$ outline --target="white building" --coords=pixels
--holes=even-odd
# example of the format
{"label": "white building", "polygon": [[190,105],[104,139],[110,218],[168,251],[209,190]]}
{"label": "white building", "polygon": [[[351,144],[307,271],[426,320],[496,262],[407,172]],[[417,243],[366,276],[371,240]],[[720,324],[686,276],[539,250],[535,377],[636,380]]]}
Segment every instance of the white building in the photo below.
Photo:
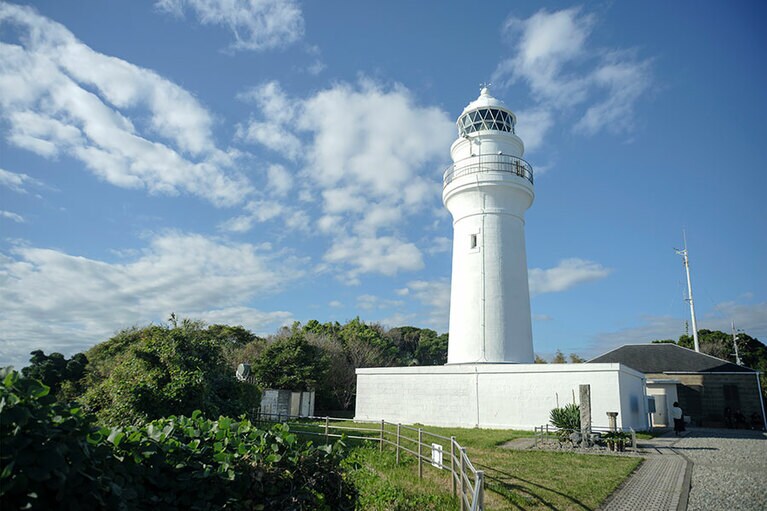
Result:
{"label": "white building", "polygon": [[548,422],[550,409],[573,401],[583,383],[591,385],[592,420],[595,427],[608,427],[607,412],[618,412],[618,427],[648,429],[648,416],[644,374],[621,364],[534,364],[523,216],[534,200],[533,169],[523,158],[524,144],[515,133],[516,116],[483,87],[479,97],[464,109],[457,123],[458,137],[451,147],[452,164],[445,172],[443,180],[443,202],[452,215],[454,228],[448,358],[446,366],[357,369],[356,419],[452,426],[531,429]]}

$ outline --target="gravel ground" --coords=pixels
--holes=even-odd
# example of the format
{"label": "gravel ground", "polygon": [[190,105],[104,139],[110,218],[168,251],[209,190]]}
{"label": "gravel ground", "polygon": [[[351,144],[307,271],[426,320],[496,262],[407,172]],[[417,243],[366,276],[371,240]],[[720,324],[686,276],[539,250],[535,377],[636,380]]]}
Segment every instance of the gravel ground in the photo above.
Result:
{"label": "gravel ground", "polygon": [[685,456],[694,463],[688,507],[688,511],[745,510],[767,510],[767,433],[753,431],[718,429],[692,429],[689,436],[680,440],[674,447],[675,451]]}

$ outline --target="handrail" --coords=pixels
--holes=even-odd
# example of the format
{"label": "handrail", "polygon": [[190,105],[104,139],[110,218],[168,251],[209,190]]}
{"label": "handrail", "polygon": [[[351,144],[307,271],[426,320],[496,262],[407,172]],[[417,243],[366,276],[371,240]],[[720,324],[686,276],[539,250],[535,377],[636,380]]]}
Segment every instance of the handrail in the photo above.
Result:
{"label": "handrail", "polygon": [[533,170],[531,165],[525,160],[521,158],[509,155],[501,155],[490,154],[488,155],[472,156],[458,161],[449,166],[444,172],[443,177],[443,186],[447,186],[452,181],[463,176],[477,173],[490,172],[503,172],[513,174],[526,179],[532,184],[534,184]]}
{"label": "handrail", "polygon": [[[423,478],[423,464],[431,465],[436,462],[431,457],[433,445],[424,441],[424,435],[444,440],[450,443],[450,452],[445,451],[445,446],[437,443],[442,449],[443,455],[437,464],[439,469],[449,470],[451,475],[451,484],[453,495],[458,497],[463,511],[484,511],[484,471],[477,470],[466,453],[466,449],[459,444],[454,437],[448,437],[426,431],[421,428],[392,423],[385,421],[354,421],[368,424],[377,424],[378,428],[335,425],[331,422],[353,421],[352,419],[313,416],[309,417],[301,417],[258,413],[256,420],[260,422],[280,422],[290,425],[292,432],[309,435],[324,436],[326,441],[330,438],[349,438],[378,442],[381,450],[385,444],[395,447],[397,464],[400,459],[400,452],[405,452],[414,456],[418,461],[419,478]],[[418,433],[418,438],[413,438],[402,434],[402,429]],[[371,436],[349,435],[343,431],[356,431]],[[413,449],[401,445],[403,442],[412,441]],[[397,428],[395,433],[385,427],[390,426]],[[314,430],[309,430],[305,426],[315,426]]]}

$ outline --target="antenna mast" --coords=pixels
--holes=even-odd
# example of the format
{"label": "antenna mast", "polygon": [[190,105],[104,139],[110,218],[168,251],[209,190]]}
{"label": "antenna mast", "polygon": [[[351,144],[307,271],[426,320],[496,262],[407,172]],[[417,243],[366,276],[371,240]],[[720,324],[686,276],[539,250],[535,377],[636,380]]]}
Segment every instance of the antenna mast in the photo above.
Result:
{"label": "antenna mast", "polygon": [[738,336],[735,328],[734,321],[732,321],[732,334],[733,338],[734,352],[736,359],[736,364],[740,366],[744,365],[743,364],[740,358],[739,353],[737,341]]}
{"label": "antenna mast", "polygon": [[688,301],[690,306],[692,325],[693,332],[694,348],[696,352],[700,352],[697,324],[696,319],[692,291],[690,275],[688,253],[686,242],[686,234],[683,229],[684,249],[682,250],[675,249],[677,254],[682,256],[686,272],[688,291]]}

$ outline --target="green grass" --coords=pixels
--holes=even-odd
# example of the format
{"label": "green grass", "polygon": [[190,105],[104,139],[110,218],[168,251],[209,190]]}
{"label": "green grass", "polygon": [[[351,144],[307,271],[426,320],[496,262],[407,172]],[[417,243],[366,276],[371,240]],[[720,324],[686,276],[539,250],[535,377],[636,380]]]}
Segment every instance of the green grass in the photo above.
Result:
{"label": "green grass", "polygon": [[[477,469],[485,470],[486,478],[485,508],[498,511],[528,509],[588,510],[597,508],[641,462],[641,458],[540,451],[517,451],[499,447],[512,439],[532,436],[532,432],[524,431],[454,428],[424,427],[424,430],[447,437],[454,436],[461,445],[467,448],[467,453]],[[353,448],[347,462],[351,478],[360,490],[360,510],[419,510],[458,509],[456,500],[451,499],[450,471],[438,470],[425,463],[422,480],[417,477],[417,464],[414,457],[402,453],[400,466],[395,464],[394,447],[387,446],[383,453],[379,453],[377,444],[361,441],[349,441]],[[355,425],[371,429],[364,436],[380,437],[380,426],[374,423],[360,423]],[[416,439],[417,432],[402,427],[401,436]],[[393,440],[396,427],[387,425],[385,429],[387,439]],[[415,450],[414,445],[403,439],[400,444]],[[310,426],[320,432],[324,431],[324,424]],[[424,442],[438,441],[424,435]],[[348,421],[333,424],[352,426]],[[321,443],[323,437],[314,437],[316,442]]]}

